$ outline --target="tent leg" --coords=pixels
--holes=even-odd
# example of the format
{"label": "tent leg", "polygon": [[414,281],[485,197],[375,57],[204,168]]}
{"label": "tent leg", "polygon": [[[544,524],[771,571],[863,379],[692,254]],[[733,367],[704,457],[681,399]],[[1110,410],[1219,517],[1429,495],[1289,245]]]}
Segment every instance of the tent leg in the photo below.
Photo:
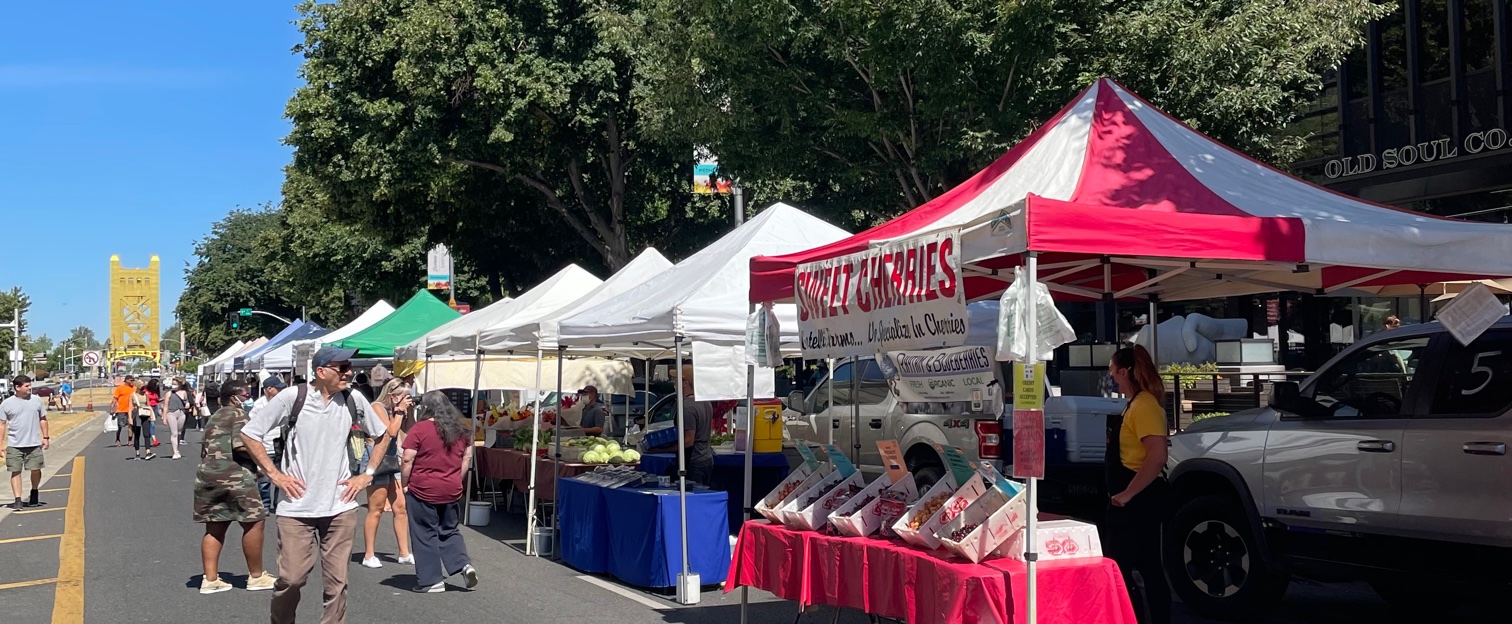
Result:
{"label": "tent leg", "polygon": [[[553,475],[554,492],[559,492],[560,464],[561,431],[565,424],[562,403],[562,383],[564,368],[564,361],[565,347],[559,346],[557,356],[558,363],[557,370],[557,391],[556,420],[554,427],[553,444],[554,448],[552,465]],[[553,558],[560,559],[559,506],[554,498],[552,507],[553,513],[552,531],[553,543]]]}
{"label": "tent leg", "polygon": [[[834,358],[829,358],[826,360],[828,369],[826,387],[827,395],[826,412],[829,412],[834,406],[833,396],[834,378],[834,372],[836,363]],[[834,425],[831,421],[823,424],[827,429],[828,443],[834,445]]]}
{"label": "tent leg", "polygon": [[[753,466],[755,417],[754,408],[754,386],[755,366],[748,363],[747,370],[748,374],[747,385],[746,415],[745,462],[743,476],[743,521],[752,520],[752,478]],[[741,600],[740,623],[745,624],[748,620],[748,599],[749,587],[741,586]],[[747,349],[752,347],[748,344]]]}
{"label": "tent leg", "polygon": [[[482,351],[479,347],[477,336],[475,336],[475,371],[471,397],[472,409],[471,426],[468,439],[470,445],[475,445],[476,436],[479,425],[478,420],[482,417],[479,410],[480,404],[477,397],[480,383]],[[477,491],[481,491],[481,476],[476,467],[476,462],[470,462],[469,466],[470,478],[463,481],[470,491],[464,493],[463,501],[466,506],[464,510],[464,522],[470,521],[471,509],[471,493]]]}
{"label": "tent leg", "polygon": [[537,470],[537,463],[536,459],[539,442],[538,432],[541,426],[541,400],[540,389],[542,382],[542,351],[538,346],[536,361],[536,379],[534,391],[537,394],[533,418],[531,448],[528,460],[530,468],[529,473],[527,509],[527,533],[526,554],[540,556],[535,547],[536,515],[537,494],[536,490]]}
{"label": "tent leg", "polygon": [[684,588],[690,577],[687,530],[687,502],[686,457],[687,449],[683,441],[685,428],[685,414],[682,336],[678,335],[675,339],[675,345],[677,368],[677,440],[680,530],[681,550],[681,573],[678,578],[678,602],[686,604],[691,604],[697,601],[696,597],[686,595]]}
{"label": "tent leg", "polygon": [[[1037,624],[1037,555],[1035,534],[1038,514],[1037,499],[1037,479],[1031,477],[1026,479],[1027,485],[1026,543],[1027,587],[1026,599],[1027,615],[1026,624]],[[1025,366],[1033,368],[1040,360],[1037,352],[1039,330],[1038,326],[1037,295],[1038,273],[1038,252],[1028,252],[1026,275],[1028,283],[1027,326],[1027,350]]]}

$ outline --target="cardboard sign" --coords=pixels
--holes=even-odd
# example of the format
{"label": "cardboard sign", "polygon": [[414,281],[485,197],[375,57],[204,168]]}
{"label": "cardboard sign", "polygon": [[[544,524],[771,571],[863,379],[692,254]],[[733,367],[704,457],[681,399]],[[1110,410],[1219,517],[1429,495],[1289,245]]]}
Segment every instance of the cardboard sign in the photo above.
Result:
{"label": "cardboard sign", "polygon": [[820,463],[807,444],[801,442],[796,445],[796,449],[810,472],[815,471]]}
{"label": "cardboard sign", "polygon": [[848,477],[857,470],[851,460],[833,444],[825,444],[824,448],[830,461],[843,476]]}
{"label": "cardboard sign", "polygon": [[986,482],[1000,491],[1010,499],[1015,496],[1025,488],[1022,485],[1008,480],[988,462],[983,462],[980,467],[979,472],[983,477]]}
{"label": "cardboard sign", "polygon": [[908,472],[899,444],[896,440],[882,440],[877,443],[882,462],[891,483],[901,483]]}
{"label": "cardboard sign", "polygon": [[1011,381],[1014,391],[1014,410],[1042,410],[1044,406],[1044,390],[1045,364],[1036,364],[1031,367],[1027,367],[1021,362],[1014,362]]}
{"label": "cardboard sign", "polygon": [[934,448],[944,457],[947,469],[951,472],[956,483],[966,483],[972,475],[976,473],[975,467],[968,461],[960,450],[953,447],[946,447],[937,443]]}
{"label": "cardboard sign", "polygon": [[1015,409],[1013,415],[1013,476],[1021,478],[1045,478],[1046,444],[1043,412],[1039,410],[1023,410]]}

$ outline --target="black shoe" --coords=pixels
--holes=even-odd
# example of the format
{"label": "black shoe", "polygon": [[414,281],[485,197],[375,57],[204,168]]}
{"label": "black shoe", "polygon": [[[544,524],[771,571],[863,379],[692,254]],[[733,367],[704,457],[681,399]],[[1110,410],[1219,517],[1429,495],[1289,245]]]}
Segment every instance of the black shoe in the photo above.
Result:
{"label": "black shoe", "polygon": [[156,458],[156,454],[150,452],[145,456],[143,458],[144,460],[148,460],[149,461]]}
{"label": "black shoe", "polygon": [[31,489],[30,493],[28,505],[32,506],[36,506],[40,505],[39,498],[39,492],[35,489]]}

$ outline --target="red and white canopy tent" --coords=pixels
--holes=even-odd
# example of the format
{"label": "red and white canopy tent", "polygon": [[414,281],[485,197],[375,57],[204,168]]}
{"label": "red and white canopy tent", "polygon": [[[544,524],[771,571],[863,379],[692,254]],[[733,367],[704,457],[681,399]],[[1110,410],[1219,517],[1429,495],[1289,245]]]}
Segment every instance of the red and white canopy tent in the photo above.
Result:
{"label": "red and white canopy tent", "polygon": [[[887,243],[959,229],[960,257],[967,301],[997,295],[1011,282],[1014,266],[1025,265],[1027,278],[1044,283],[1063,300],[1149,299],[1184,300],[1283,291],[1323,294],[1353,288],[1512,276],[1512,226],[1437,218],[1362,201],[1289,176],[1201,134],[1108,79],[1099,79],[1044,125],[971,179],[908,213],[835,243],[784,256],[759,256],[751,259],[750,302],[793,302],[800,265],[864,252]],[[1029,622],[1035,622],[1036,568],[1030,557],[1028,585]],[[1036,335],[1034,304],[1030,297],[1028,335]],[[1029,507],[1035,510],[1035,479],[1029,479]]]}
{"label": "red and white canopy tent", "polygon": [[1168,301],[1281,291],[1325,293],[1347,288],[1512,276],[1512,226],[1443,219],[1366,202],[1301,181],[1239,153],[1189,127],[1110,80],[1101,78],[1017,146],[966,182],[904,215],[832,244],[793,254],[751,259],[751,302],[792,301],[797,265],[857,252],[883,242],[960,227],[967,298],[973,301],[1000,292],[1011,278],[1012,270],[1030,251],[1039,253],[1040,280],[1068,300],[1157,296]]}

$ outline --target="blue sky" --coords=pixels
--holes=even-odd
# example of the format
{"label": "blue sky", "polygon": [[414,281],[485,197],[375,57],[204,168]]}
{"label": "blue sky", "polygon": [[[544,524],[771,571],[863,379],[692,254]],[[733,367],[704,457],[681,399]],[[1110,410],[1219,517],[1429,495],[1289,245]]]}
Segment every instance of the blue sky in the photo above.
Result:
{"label": "blue sky", "polygon": [[282,111],[298,83],[299,58],[290,51],[301,40],[294,26],[294,0],[242,2],[92,1],[0,4],[0,214],[5,224],[0,242],[0,287],[20,286],[33,297],[28,333],[64,338],[73,326],[88,325],[101,337],[109,333],[108,270],[110,255],[119,254],[125,266],[146,266],[154,253],[162,260],[162,313],[169,318],[183,288],[183,268],[193,260],[193,246],[229,209],[278,200],[283,168],[292,152],[280,142],[289,130]]}

